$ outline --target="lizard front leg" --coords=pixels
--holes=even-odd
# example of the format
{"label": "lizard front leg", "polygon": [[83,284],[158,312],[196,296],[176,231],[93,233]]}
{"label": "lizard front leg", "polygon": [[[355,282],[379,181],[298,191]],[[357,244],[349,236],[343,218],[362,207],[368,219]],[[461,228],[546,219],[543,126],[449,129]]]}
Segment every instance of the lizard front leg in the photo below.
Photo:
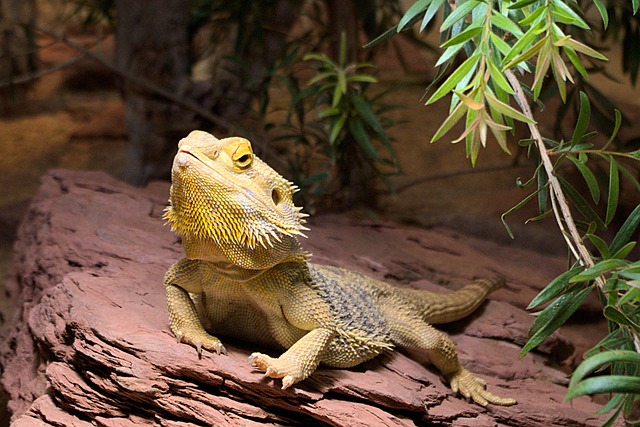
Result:
{"label": "lizard front leg", "polygon": [[274,358],[260,353],[253,353],[249,358],[250,363],[265,372],[265,375],[272,378],[282,378],[282,388],[285,389],[296,383],[305,379],[313,372],[315,371],[320,362],[322,355],[335,335],[334,331],[324,328],[316,328],[307,333],[278,358]]}
{"label": "lizard front leg", "polygon": [[425,352],[432,364],[441,371],[444,377],[449,383],[453,391],[462,395],[480,405],[485,406],[489,403],[501,405],[512,405],[516,403],[514,399],[500,397],[486,390],[486,382],[472,374],[459,363],[456,347],[451,339],[422,320],[414,316],[399,314],[404,311],[392,305],[389,309],[384,311],[389,324],[392,340],[401,347],[412,349]]}
{"label": "lizard front leg", "polygon": [[206,332],[199,317],[194,303],[189,293],[199,293],[202,289],[202,273],[200,269],[200,261],[183,259],[174,264],[166,273],[164,281],[166,291],[170,324],[170,328],[175,335],[178,342],[183,342],[195,346],[200,356],[203,347],[218,354],[227,352],[219,339]]}

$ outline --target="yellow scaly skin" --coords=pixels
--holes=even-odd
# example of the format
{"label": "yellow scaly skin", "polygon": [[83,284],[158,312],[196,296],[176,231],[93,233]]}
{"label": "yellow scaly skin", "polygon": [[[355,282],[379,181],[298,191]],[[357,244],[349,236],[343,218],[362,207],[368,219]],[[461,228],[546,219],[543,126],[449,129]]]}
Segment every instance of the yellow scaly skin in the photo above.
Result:
{"label": "yellow scaly skin", "polygon": [[419,290],[400,289],[351,271],[309,263],[307,254],[302,250],[296,237],[304,231],[304,216],[291,200],[296,188],[254,155],[248,140],[235,137],[220,140],[203,131],[194,131],[180,142],[173,166],[170,202],[164,217],[175,231],[181,235],[186,256],[174,264],[165,275],[170,326],[179,341],[220,354],[227,352],[216,335],[225,335],[285,350],[278,358],[254,352],[248,360],[271,378],[282,378],[282,387],[286,388],[308,377],[320,363],[332,367],[346,368],[357,365],[395,347],[408,348],[424,352],[450,384],[453,390],[483,406],[488,404],[511,405],[515,400],[496,396],[485,389],[485,382],[470,373],[460,365],[454,342],[429,324],[455,321],[471,313],[482,303],[488,293],[502,285],[501,280],[480,280],[458,291],[443,295]]}

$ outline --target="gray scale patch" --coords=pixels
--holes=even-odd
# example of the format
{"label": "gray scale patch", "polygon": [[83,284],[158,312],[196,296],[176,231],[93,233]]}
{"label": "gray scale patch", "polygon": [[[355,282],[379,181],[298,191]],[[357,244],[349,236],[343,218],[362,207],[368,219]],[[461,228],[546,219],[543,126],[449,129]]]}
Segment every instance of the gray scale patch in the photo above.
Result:
{"label": "gray scale patch", "polygon": [[[383,315],[377,306],[375,297],[369,292],[357,283],[351,283],[348,277],[344,277],[345,281],[339,281],[322,273],[314,265],[309,265],[310,285],[328,305],[338,324],[342,325],[346,331],[360,331],[375,341],[391,343],[388,325]],[[342,276],[342,272],[337,269],[329,269],[338,276]]]}

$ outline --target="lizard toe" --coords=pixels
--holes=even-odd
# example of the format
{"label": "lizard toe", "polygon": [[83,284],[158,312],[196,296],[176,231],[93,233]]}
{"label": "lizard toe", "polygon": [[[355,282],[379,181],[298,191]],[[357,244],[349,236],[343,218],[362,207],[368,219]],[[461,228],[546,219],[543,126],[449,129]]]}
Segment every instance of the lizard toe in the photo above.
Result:
{"label": "lizard toe", "polygon": [[486,381],[475,376],[465,369],[461,367],[458,371],[448,376],[451,388],[455,393],[459,393],[469,400],[469,399],[481,406],[486,406],[490,403],[501,405],[512,405],[518,403],[513,399],[500,397],[486,390]]}

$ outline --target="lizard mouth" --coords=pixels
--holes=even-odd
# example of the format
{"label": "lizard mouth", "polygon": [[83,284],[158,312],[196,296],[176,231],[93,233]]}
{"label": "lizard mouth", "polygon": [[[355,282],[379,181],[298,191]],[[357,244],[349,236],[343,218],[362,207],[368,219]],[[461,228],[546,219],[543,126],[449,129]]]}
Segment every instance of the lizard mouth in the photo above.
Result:
{"label": "lizard mouth", "polygon": [[188,150],[180,149],[176,155],[175,160],[175,164],[178,166],[185,167],[189,165],[193,160],[203,163],[201,159],[199,159],[197,155]]}

